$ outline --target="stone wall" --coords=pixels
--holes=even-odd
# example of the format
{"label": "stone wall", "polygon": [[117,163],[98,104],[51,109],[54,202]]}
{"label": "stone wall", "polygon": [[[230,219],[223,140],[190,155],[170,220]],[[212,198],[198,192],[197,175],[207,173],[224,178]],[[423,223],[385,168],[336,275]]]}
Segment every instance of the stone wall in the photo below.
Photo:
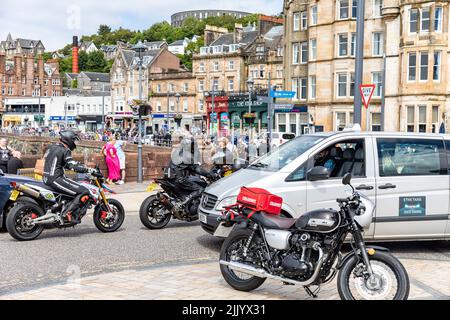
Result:
{"label": "stone wall", "polygon": [[[22,152],[22,156],[25,168],[31,168],[35,166],[37,160],[42,158],[45,149],[51,144],[58,140],[47,137],[31,136],[21,136],[5,134],[1,134],[0,137],[6,137],[11,147]],[[171,148],[143,145],[143,164],[144,180],[149,180],[162,176],[163,170],[170,162]],[[101,153],[101,149],[105,142],[97,141],[82,141],[77,144],[77,148],[73,153],[76,160],[86,163],[91,166],[98,165],[104,174],[107,174],[107,169],[104,157]],[[126,156],[126,182],[136,181],[138,172],[137,163],[138,165],[137,149],[137,145],[133,144],[126,144],[124,148]]]}

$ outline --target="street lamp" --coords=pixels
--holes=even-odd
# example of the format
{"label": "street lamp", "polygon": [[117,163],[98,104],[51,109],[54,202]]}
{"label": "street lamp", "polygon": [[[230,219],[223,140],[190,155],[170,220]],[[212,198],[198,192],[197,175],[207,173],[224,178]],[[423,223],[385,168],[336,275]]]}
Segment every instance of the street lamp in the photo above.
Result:
{"label": "street lamp", "polygon": [[[181,96],[180,93],[177,92],[175,95],[177,103],[177,116],[178,116],[180,112],[179,107],[180,100]],[[181,119],[179,123],[177,120],[177,124],[179,130],[180,129]]]}
{"label": "street lamp", "polygon": [[[142,114],[140,109],[141,107],[139,104],[138,109],[138,179],[137,183],[143,183],[143,174],[142,151]],[[142,57],[143,53],[148,49],[140,40],[134,47],[133,45],[133,50],[138,54],[139,60],[138,65],[139,63],[139,98],[140,104],[142,101],[142,63]]]}
{"label": "street lamp", "polygon": [[25,109],[25,119],[24,117],[25,126],[28,126],[28,121],[29,119],[27,114],[28,112],[28,106],[25,106],[24,111]]}
{"label": "street lamp", "polygon": [[[252,96],[252,93],[254,85],[254,80],[251,78],[250,77],[247,81],[247,85],[249,93],[249,103],[248,116],[251,117]],[[252,141],[253,137],[253,127],[252,129],[253,124],[250,120],[249,125],[249,141]]]}
{"label": "street lamp", "polygon": [[212,100],[212,112],[210,118],[211,124],[211,128],[210,133],[212,136],[214,132],[215,118],[215,105],[214,101],[215,97],[215,89],[213,84],[212,89],[212,93],[206,92],[204,94],[205,97],[207,97],[211,96]]}

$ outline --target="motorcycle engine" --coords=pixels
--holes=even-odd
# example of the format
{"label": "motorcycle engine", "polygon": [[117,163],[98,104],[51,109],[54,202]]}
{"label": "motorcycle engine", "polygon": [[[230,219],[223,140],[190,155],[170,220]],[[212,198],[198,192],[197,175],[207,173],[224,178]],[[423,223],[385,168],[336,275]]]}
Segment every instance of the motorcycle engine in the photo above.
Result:
{"label": "motorcycle engine", "polygon": [[303,276],[303,275],[307,274],[310,269],[309,268],[308,264],[304,261],[301,260],[301,255],[295,254],[292,254],[285,256],[282,261],[282,264],[283,272],[286,276],[291,277]]}
{"label": "motorcycle engine", "polygon": [[309,277],[313,271],[314,267],[312,253],[312,246],[314,242],[311,238],[311,235],[308,233],[304,233],[300,234],[295,234],[291,237],[290,241],[292,246],[290,251],[282,257],[281,264],[282,272],[285,276],[290,277]]}

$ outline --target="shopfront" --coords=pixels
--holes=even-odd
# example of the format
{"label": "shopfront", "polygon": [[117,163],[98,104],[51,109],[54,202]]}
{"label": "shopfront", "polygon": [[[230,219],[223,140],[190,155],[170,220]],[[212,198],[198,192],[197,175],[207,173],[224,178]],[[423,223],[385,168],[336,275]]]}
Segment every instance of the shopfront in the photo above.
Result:
{"label": "shopfront", "polygon": [[3,118],[3,127],[10,127],[20,125],[22,124],[22,117],[17,115],[4,115]]}
{"label": "shopfront", "polygon": [[77,126],[76,121],[76,117],[74,116],[50,116],[49,119],[49,127],[66,128],[72,128]]}
{"label": "shopfront", "polygon": [[267,130],[268,126],[268,122],[267,118],[268,112],[268,104],[262,101],[252,100],[250,105],[250,101],[245,99],[245,96],[238,97],[230,97],[229,106],[230,120],[231,126],[235,132],[243,132],[247,131],[250,126],[249,121],[246,121],[244,115],[249,112],[249,105],[251,113],[255,116],[253,123],[251,126],[254,133],[258,133]]}
{"label": "shopfront", "polygon": [[275,131],[290,133],[292,133],[298,136],[299,135],[306,134],[311,132],[313,127],[311,121],[308,111],[308,107],[303,105],[294,105],[293,109],[280,109],[275,111]]}
{"label": "shopfront", "polygon": [[207,110],[207,127],[210,135],[228,136],[230,133],[229,115],[228,104],[228,96],[218,96],[214,98],[214,106],[213,106],[211,97],[206,98]]}

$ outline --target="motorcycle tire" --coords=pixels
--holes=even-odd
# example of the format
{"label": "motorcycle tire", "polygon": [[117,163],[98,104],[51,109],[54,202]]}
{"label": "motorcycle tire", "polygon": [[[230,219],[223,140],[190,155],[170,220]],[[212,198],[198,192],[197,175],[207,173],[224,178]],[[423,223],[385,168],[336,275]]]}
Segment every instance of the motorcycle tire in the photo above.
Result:
{"label": "motorcycle tire", "polygon": [[26,228],[23,225],[24,219],[32,214],[36,214],[38,216],[42,216],[46,213],[38,206],[30,202],[23,202],[15,204],[10,211],[7,216],[6,223],[6,227],[10,235],[15,239],[21,241],[30,241],[35,239],[41,234],[44,229],[44,225],[36,225],[32,228],[28,230],[18,230],[19,227]]}
{"label": "motorcycle tire", "polygon": [[110,207],[114,212],[115,216],[113,221],[111,222],[106,219],[102,219],[102,212],[107,210],[103,204],[96,206],[93,217],[94,223],[98,230],[105,233],[109,233],[117,231],[122,225],[124,221],[125,217],[125,211],[123,206],[118,200],[112,199],[108,199],[108,203]]}
{"label": "motorcycle tire", "polygon": [[[223,277],[228,284],[235,289],[239,291],[249,292],[258,288],[265,282],[266,278],[262,278],[254,276],[246,275],[250,278],[246,279],[243,279],[236,275],[228,266],[220,265],[221,272]],[[246,242],[251,235],[251,230],[247,229],[238,229],[233,231],[225,241],[222,246],[220,254],[220,260],[229,261],[228,252],[231,246],[241,241]],[[252,241],[256,240],[258,236],[256,234]]]}
{"label": "motorcycle tire", "polygon": [[[404,267],[398,259],[386,252],[376,251],[374,255],[369,255],[369,260],[373,267],[373,262],[375,262],[388,267],[397,281],[397,289],[393,297],[385,300],[407,300],[409,295],[410,285],[408,274]],[[342,300],[357,300],[350,287],[350,280],[355,278],[353,272],[359,260],[356,256],[354,256],[346,260],[340,270],[338,275],[337,284],[339,295]],[[365,292],[367,297],[362,296],[361,299],[370,299],[370,290],[365,285],[363,289],[358,289],[355,293]],[[382,299],[382,297],[375,297],[374,295],[373,299]],[[363,279],[358,281],[362,285]],[[378,272],[374,269],[374,273]],[[384,283],[389,283],[389,280]],[[371,292],[376,293],[375,290]],[[377,291],[381,292],[383,291],[379,290]]]}
{"label": "motorcycle tire", "polygon": [[[167,226],[170,221],[172,217],[171,213],[165,208],[163,204],[160,203],[156,195],[152,195],[145,200],[141,205],[139,213],[140,219],[143,225],[147,228],[152,230],[156,230],[161,229]],[[159,220],[153,217],[153,210],[158,209],[162,210],[162,209],[166,210],[166,214],[163,219]],[[154,218],[157,221],[153,221]]]}

